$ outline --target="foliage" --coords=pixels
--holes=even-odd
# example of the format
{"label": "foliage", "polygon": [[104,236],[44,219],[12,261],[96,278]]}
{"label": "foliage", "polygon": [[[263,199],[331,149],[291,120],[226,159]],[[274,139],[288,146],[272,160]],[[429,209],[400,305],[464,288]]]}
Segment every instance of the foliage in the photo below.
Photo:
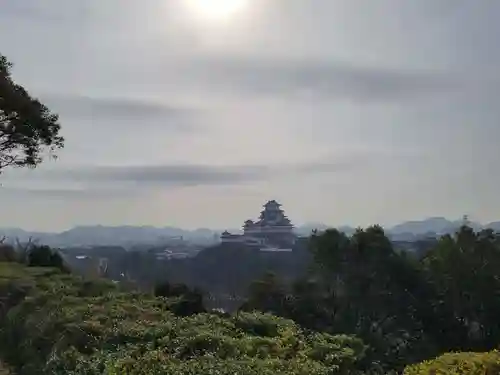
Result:
{"label": "foliage", "polygon": [[47,246],[32,244],[31,242],[24,246],[19,245],[15,247],[9,244],[0,242],[0,262],[15,262],[24,264],[30,267],[49,267],[56,268],[64,272],[69,272],[69,267],[65,262],[63,258],[59,252]]}
{"label": "foliage", "polygon": [[185,317],[177,315],[169,308],[170,300],[143,294],[120,293],[112,283],[101,280],[90,281],[49,268],[24,267],[18,264],[0,264],[0,279],[5,286],[24,285],[24,299],[9,307],[0,324],[0,354],[20,375],[55,374],[218,374],[355,374],[366,349],[362,342],[354,337],[305,332],[292,321],[261,313],[240,313],[229,318],[203,313]]}
{"label": "foliage", "polygon": [[239,308],[243,311],[251,311],[256,310],[274,313],[283,313],[289,309],[288,304],[286,287],[281,284],[277,276],[273,273],[268,272],[262,279],[254,281],[249,288],[248,300]]}
{"label": "foliage", "polygon": [[[463,227],[453,236],[444,236],[421,258],[395,250],[380,227],[371,227],[348,236],[335,230],[313,235],[310,241],[311,253],[314,262],[308,274],[292,283],[272,272],[251,284],[247,301],[235,316],[220,312],[206,313],[200,291],[182,284],[161,283],[155,286],[153,295],[123,292],[115,283],[102,280],[88,280],[43,266],[57,266],[51,249],[40,247],[25,262],[28,267],[18,263],[0,263],[0,354],[20,375],[53,374],[304,374],[393,374],[405,370],[407,375],[434,374],[498,373],[498,353],[479,354],[474,352],[493,350],[500,342],[499,314],[500,274],[500,236],[490,231],[473,232],[469,227]],[[414,364],[441,355],[436,360]],[[214,254],[205,253],[202,257],[211,258]],[[3,259],[10,260],[7,250]]]}
{"label": "foliage", "polygon": [[252,284],[245,309],[267,311],[291,319],[309,329],[332,334],[354,333],[369,345],[365,366],[370,369],[376,364],[386,370],[401,370],[407,365],[450,351],[483,351],[495,349],[500,344],[500,324],[497,319],[500,314],[500,235],[487,230],[476,233],[465,225],[453,236],[444,236],[421,258],[396,250],[379,226],[359,229],[351,237],[334,229],[311,236],[310,246],[314,261],[310,275],[288,287],[275,277],[267,277]]}
{"label": "foliage", "polygon": [[419,305],[414,296],[422,293],[420,281],[421,276],[412,263],[398,254],[380,227],[375,226],[364,230],[359,229],[350,237],[336,230],[329,230],[312,236],[310,245],[315,261],[312,278],[295,284],[294,291],[293,306],[287,315],[303,325],[312,329],[334,333],[352,333],[358,335],[370,346],[368,367],[378,362],[386,369],[402,369],[405,365],[425,358],[432,353],[432,345],[428,341],[419,318]]}
{"label": "foliage", "polygon": [[0,262],[15,262],[18,260],[18,256],[15,249],[12,245],[4,243],[0,243]]}
{"label": "foliage", "polygon": [[[284,253],[260,252],[240,244],[223,244],[204,249],[194,257],[183,259],[173,259],[166,261],[160,261],[156,258],[156,254],[146,251],[115,251],[111,254],[103,253],[103,257],[109,258],[109,271],[114,279],[118,279],[121,273],[126,274],[145,287],[150,287],[166,280],[172,284],[185,284],[192,288],[201,288],[204,292],[217,299],[217,303],[209,307],[222,307],[228,310],[237,310],[251,283],[270,272],[289,282],[303,275],[311,258],[306,246],[302,243],[298,243],[290,253]],[[232,296],[237,297],[238,301],[231,300]],[[94,252],[84,250],[90,255]]]}
{"label": "foliage", "polygon": [[475,233],[471,228],[463,226],[455,236],[443,236],[435,247],[427,255],[423,260],[428,280],[436,289],[438,297],[432,304],[435,310],[438,306],[444,306],[451,312],[452,318],[447,320],[441,318],[439,329],[445,350],[485,351],[497,346],[500,342],[500,324],[498,320],[500,313],[500,301],[498,297],[500,293],[500,236],[489,229]]}
{"label": "foliage", "polygon": [[154,296],[159,297],[174,298],[176,302],[175,307],[171,305],[170,308],[176,315],[187,316],[204,312],[206,311],[203,305],[203,293],[196,288],[192,290],[184,284],[171,284],[166,281],[155,286],[154,291]]}
{"label": "foliage", "polygon": [[59,135],[60,127],[58,121],[58,116],[50,112],[48,108],[36,99],[32,98],[24,88],[13,81],[10,70],[12,65],[5,56],[0,54],[0,172],[6,167],[10,166],[19,167],[36,167],[42,160],[42,154],[46,151],[54,151],[63,147],[64,139]]}
{"label": "foliage", "polygon": [[28,250],[27,255],[27,265],[30,267],[50,267],[58,269],[64,272],[69,272],[69,268],[65,264],[64,260],[60,254],[49,247],[44,245],[40,246],[33,246]]}
{"label": "foliage", "polygon": [[404,372],[404,375],[473,375],[496,374],[500,373],[500,353],[496,351],[485,353],[475,353],[471,352],[455,353],[447,353],[433,360],[426,361],[420,364],[408,367]]}

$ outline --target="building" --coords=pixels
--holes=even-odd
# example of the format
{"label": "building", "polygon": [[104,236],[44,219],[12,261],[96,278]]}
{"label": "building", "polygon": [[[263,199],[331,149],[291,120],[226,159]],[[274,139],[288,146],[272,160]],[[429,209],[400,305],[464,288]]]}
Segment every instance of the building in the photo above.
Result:
{"label": "building", "polygon": [[243,235],[233,234],[226,231],[220,236],[223,243],[238,243],[258,247],[261,249],[291,249],[296,240],[297,236],[294,232],[294,228],[289,218],[284,213],[279,203],[274,200],[270,200],[264,206],[257,221],[249,220],[245,221],[243,227]]}
{"label": "building", "polygon": [[164,251],[158,252],[155,255],[157,260],[165,260],[178,259],[182,259],[189,258],[193,256],[193,254],[185,251],[186,252],[180,252],[176,250],[166,249]]}

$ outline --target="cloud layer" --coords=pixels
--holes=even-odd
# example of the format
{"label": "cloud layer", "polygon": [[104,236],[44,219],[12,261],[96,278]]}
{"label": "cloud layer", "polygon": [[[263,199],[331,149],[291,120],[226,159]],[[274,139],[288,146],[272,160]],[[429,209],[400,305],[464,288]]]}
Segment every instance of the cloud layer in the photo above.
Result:
{"label": "cloud layer", "polygon": [[306,221],[361,225],[377,222],[384,224],[427,216],[461,217],[465,213],[482,222],[498,220],[500,178],[493,172],[499,159],[500,109],[497,98],[500,93],[500,50],[493,37],[500,32],[497,20],[500,3],[486,0],[472,2],[451,0],[407,2],[384,0],[360,5],[348,0],[254,0],[246,13],[223,25],[202,21],[187,12],[182,0],[106,0],[46,0],[5,0],[0,13],[0,50],[14,62],[14,77],[59,114],[67,144],[56,163],[49,162],[36,171],[10,171],[3,174],[0,201],[4,214],[0,225],[55,230],[79,223],[176,225],[180,226],[233,227],[254,212],[267,199],[280,199],[295,222]]}
{"label": "cloud layer", "polygon": [[16,176],[17,186],[23,185],[27,187],[26,191],[33,192],[38,191],[32,187],[39,183],[50,184],[60,188],[39,189],[40,192],[55,193],[64,191],[63,187],[69,184],[81,188],[68,188],[69,193],[83,193],[87,191],[98,190],[104,187],[118,190],[122,188],[140,190],[163,189],[196,186],[227,186],[266,181],[293,181],[320,175],[336,175],[355,170],[368,170],[384,160],[388,162],[387,155],[358,155],[358,157],[344,160],[327,159],[316,161],[306,161],[298,164],[260,165],[220,165],[198,164],[115,166],[81,166],[70,168],[54,168],[35,171]]}
{"label": "cloud layer", "polygon": [[394,69],[344,64],[333,62],[295,61],[291,60],[279,61],[232,59],[207,59],[184,65],[181,77],[189,77],[192,83],[204,84],[217,91],[239,90],[254,95],[279,95],[306,96],[311,95],[316,99],[345,99],[357,102],[393,102],[397,101],[430,99],[455,92],[464,86],[457,77],[442,71],[422,71],[406,69]]}

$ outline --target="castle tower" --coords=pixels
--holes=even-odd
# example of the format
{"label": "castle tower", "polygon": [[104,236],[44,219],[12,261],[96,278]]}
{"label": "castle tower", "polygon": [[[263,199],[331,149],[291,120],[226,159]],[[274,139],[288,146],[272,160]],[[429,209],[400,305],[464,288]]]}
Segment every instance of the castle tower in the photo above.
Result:
{"label": "castle tower", "polygon": [[259,220],[255,224],[254,229],[250,232],[255,236],[265,238],[267,243],[274,244],[282,246],[286,246],[286,244],[294,244],[296,237],[293,231],[294,228],[291,222],[282,209],[280,204],[274,200],[270,200],[263,206],[264,210],[260,212]]}
{"label": "castle tower", "polygon": [[269,229],[273,228],[277,230],[292,230],[293,226],[288,218],[284,213],[282,209],[280,204],[274,200],[272,200],[267,202],[264,206],[264,210],[260,212],[259,221],[255,223],[261,227],[268,227]]}
{"label": "castle tower", "polygon": [[244,234],[240,236],[224,232],[221,237],[222,242],[234,242],[238,241],[246,243],[253,242],[288,248],[295,243],[296,237],[292,223],[281,208],[281,205],[275,200],[270,200],[264,205],[257,221],[248,220],[244,222],[243,229]]}

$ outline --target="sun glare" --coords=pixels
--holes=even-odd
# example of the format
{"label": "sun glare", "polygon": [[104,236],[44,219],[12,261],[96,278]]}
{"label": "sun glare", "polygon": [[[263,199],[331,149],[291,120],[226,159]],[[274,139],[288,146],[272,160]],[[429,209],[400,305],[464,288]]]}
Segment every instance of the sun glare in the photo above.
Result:
{"label": "sun glare", "polygon": [[243,11],[249,0],[187,0],[188,4],[192,11],[202,18],[213,20],[222,20],[230,18],[239,12]]}

